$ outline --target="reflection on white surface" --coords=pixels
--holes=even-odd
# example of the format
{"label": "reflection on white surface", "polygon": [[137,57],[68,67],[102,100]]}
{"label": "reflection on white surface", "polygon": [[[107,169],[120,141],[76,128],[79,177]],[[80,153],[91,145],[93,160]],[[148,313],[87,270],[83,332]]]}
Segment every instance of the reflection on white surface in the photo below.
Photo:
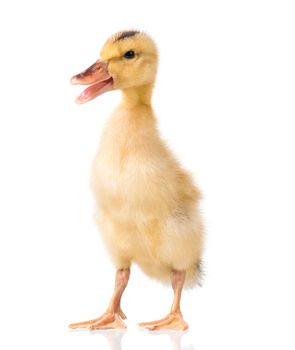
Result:
{"label": "reflection on white surface", "polygon": [[171,350],[195,350],[195,347],[191,344],[188,346],[181,346],[181,343],[182,337],[186,337],[184,336],[189,332],[184,332],[166,331],[160,331],[156,332],[151,332],[151,334],[155,336],[165,334],[170,338],[171,346]]}
{"label": "reflection on white surface", "polygon": [[122,339],[125,334],[128,331],[124,330],[99,330],[89,333],[93,335],[98,334],[99,334],[103,335],[107,341],[109,345],[109,349],[112,350],[121,350],[122,348]]}
{"label": "reflection on white surface", "polygon": [[[184,346],[182,346],[182,338],[186,336],[187,332],[163,331],[150,332],[143,330],[139,330],[135,333],[137,333],[136,338],[138,342],[138,349],[143,348],[143,343],[146,337],[146,336],[151,337],[159,338],[168,337],[170,342],[169,347],[164,349],[171,350],[196,350],[192,344]],[[128,348],[122,345],[122,340],[126,334],[130,335],[134,332],[129,332],[126,330],[99,330],[89,333],[94,336],[103,336],[107,342],[110,350],[127,350]],[[155,347],[154,350],[159,349],[163,350],[162,343],[163,338],[159,343],[160,347]],[[140,335],[142,335],[142,339],[140,339]]]}

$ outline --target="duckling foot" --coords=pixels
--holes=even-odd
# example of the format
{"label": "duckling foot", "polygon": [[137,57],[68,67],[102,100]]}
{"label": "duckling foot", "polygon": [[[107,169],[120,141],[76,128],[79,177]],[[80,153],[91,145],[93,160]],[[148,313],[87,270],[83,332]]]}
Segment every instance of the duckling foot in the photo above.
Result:
{"label": "duckling foot", "polygon": [[177,313],[171,312],[168,316],[162,319],[155,321],[138,323],[139,327],[145,328],[152,331],[157,330],[165,329],[176,330],[184,331],[188,329],[188,325],[184,320],[182,314],[178,312]]}
{"label": "duckling foot", "polygon": [[172,270],[172,285],[174,292],[174,300],[172,305],[171,310],[167,317],[156,321],[151,322],[139,323],[139,326],[151,330],[159,330],[164,329],[177,330],[184,331],[188,329],[188,324],[184,320],[182,314],[180,310],[180,304],[181,294],[183,287],[185,279],[185,271],[176,271]]}
{"label": "duckling foot", "polygon": [[91,330],[106,329],[124,329],[126,328],[126,324],[124,323],[122,319],[126,319],[126,317],[122,310],[119,310],[119,312],[113,313],[107,312],[105,313],[100,317],[99,318],[83,322],[71,324],[70,323],[69,328],[74,329],[87,329]]}
{"label": "duckling foot", "polygon": [[116,274],[115,285],[114,293],[112,297],[106,312],[99,318],[83,322],[71,324],[70,323],[69,328],[74,329],[87,329],[91,330],[106,329],[124,329],[127,327],[123,321],[126,317],[124,313],[122,312],[120,304],[122,295],[124,290],[127,285],[129,278],[130,272],[129,268],[126,269],[121,269],[117,270]]}

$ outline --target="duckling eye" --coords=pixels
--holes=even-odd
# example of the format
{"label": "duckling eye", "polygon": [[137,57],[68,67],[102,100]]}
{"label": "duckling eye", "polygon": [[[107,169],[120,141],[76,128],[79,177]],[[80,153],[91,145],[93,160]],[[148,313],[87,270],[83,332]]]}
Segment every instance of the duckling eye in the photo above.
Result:
{"label": "duckling eye", "polygon": [[128,51],[123,55],[124,58],[129,59],[133,59],[135,56],[135,52],[132,50]]}

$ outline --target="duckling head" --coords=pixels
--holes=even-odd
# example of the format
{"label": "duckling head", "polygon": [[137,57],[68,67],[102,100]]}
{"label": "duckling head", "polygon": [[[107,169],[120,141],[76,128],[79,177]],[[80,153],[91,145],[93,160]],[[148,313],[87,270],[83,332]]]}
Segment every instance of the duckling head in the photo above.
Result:
{"label": "duckling head", "polygon": [[123,91],[134,88],[139,88],[145,86],[153,87],[156,75],[158,58],[156,45],[148,35],[142,32],[131,30],[117,33],[107,40],[100,53],[100,59],[80,74],[75,75],[71,80],[72,84],[90,85],[77,97],[76,102],[82,104],[91,100],[105,92],[119,89]]}

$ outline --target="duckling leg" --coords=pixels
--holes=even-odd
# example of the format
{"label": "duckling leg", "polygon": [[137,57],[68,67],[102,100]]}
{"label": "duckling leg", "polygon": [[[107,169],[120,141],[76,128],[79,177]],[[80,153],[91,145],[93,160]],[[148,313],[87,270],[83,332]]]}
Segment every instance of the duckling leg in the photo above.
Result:
{"label": "duckling leg", "polygon": [[176,330],[184,330],[188,329],[188,324],[184,320],[180,308],[180,303],[181,295],[185,279],[185,271],[172,271],[172,287],[174,291],[174,300],[171,309],[170,313],[164,318],[156,321],[139,323],[139,326],[151,330],[169,329]]}
{"label": "duckling leg", "polygon": [[122,295],[128,283],[129,278],[130,274],[130,269],[129,268],[125,269],[121,269],[117,270],[116,275],[114,292],[106,312],[101,316],[99,318],[83,322],[68,325],[72,329],[79,329],[84,328],[92,330],[99,329],[108,329],[110,328],[115,329],[126,328],[126,324],[122,321],[127,318],[122,311],[120,305]]}

